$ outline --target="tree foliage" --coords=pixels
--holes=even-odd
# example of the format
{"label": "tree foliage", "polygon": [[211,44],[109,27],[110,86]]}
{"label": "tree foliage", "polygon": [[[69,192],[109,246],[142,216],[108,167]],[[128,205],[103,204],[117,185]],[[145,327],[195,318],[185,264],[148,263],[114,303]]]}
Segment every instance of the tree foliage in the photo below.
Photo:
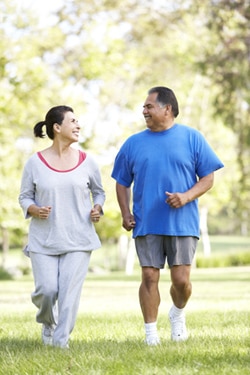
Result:
{"label": "tree foliage", "polygon": [[204,20],[202,34],[206,42],[201,44],[200,52],[200,58],[197,59],[196,64],[203,75],[209,77],[213,91],[213,111],[215,116],[223,121],[225,125],[231,129],[236,136],[237,141],[235,147],[237,161],[239,169],[238,182],[236,185],[231,187],[231,198],[234,203],[234,210],[238,217],[238,227],[242,227],[243,232],[247,232],[250,210],[250,125],[250,30],[249,26],[250,22],[250,5],[249,1],[243,0],[228,0],[210,1],[206,0],[200,7],[200,2],[193,1],[193,12]]}
{"label": "tree foliage", "polygon": [[12,228],[18,235],[27,230],[17,200],[23,164],[31,153],[47,144],[39,141],[34,141],[32,131],[34,124],[42,118],[52,105],[69,104],[74,108],[82,124],[82,146],[95,153],[102,170],[107,197],[105,223],[98,230],[103,238],[117,238],[121,232],[119,211],[115,197],[114,182],[109,178],[114,157],[120,145],[127,136],[145,127],[141,113],[143,101],[149,88],[156,85],[167,85],[176,92],[180,105],[181,112],[179,121],[198,128],[206,137],[226,164],[230,165],[230,170],[226,168],[219,176],[215,189],[200,201],[207,206],[214,215],[234,223],[230,230],[238,229],[242,220],[250,214],[249,148],[250,140],[249,113],[249,48],[250,44],[249,27],[249,2],[241,0],[192,1],[123,0],[65,0],[57,10],[46,19],[16,0],[3,0],[0,5],[0,47],[2,52],[0,59],[0,137],[1,141],[0,158],[0,223],[2,227]]}

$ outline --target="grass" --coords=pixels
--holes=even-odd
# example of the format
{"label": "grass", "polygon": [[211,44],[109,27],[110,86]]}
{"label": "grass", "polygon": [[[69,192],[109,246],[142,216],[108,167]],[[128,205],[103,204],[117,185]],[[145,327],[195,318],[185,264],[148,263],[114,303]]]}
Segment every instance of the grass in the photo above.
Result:
{"label": "grass", "polygon": [[236,267],[220,269],[194,269],[192,273],[193,287],[193,295],[187,307],[187,321],[190,337],[187,342],[174,343],[169,340],[170,330],[167,315],[171,303],[169,295],[169,271],[163,271],[161,275],[160,289],[162,300],[159,313],[158,328],[162,343],[159,347],[147,347],[144,343],[144,329],[138,301],[138,289],[140,282],[140,273],[138,272],[131,276],[126,276],[122,273],[112,273],[108,275],[99,275],[89,274],[84,287],[77,322],[71,337],[70,350],[66,351],[60,349],[42,346],[40,336],[40,327],[35,321],[35,309],[30,300],[30,294],[33,289],[33,281],[28,277],[13,281],[0,281],[0,375],[141,375],[193,375],[197,373],[204,375],[227,375],[231,374],[250,375],[250,331],[249,327],[250,317],[249,305],[250,295],[250,267]]}

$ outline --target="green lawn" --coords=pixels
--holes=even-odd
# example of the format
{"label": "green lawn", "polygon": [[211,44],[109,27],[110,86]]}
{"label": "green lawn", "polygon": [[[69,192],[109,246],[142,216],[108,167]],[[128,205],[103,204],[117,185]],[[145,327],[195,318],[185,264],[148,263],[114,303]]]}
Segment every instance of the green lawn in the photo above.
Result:
{"label": "green lawn", "polygon": [[164,375],[168,374],[185,375],[201,374],[206,375],[229,375],[233,374],[250,375],[250,267],[235,267],[223,269],[194,269],[192,273],[193,287],[193,295],[186,309],[188,326],[190,337],[186,343],[174,343],[170,341],[170,328],[167,317],[171,303],[169,295],[169,271],[162,271],[160,286],[162,301],[160,308],[158,326],[162,344],[158,347],[147,347],[144,343],[144,329],[138,301],[138,289],[140,282],[140,271],[128,277],[121,273],[99,276],[89,273],[83,291],[77,323],[71,338],[69,351],[42,346],[40,336],[40,327],[35,321],[35,309],[30,300],[30,294],[34,287],[31,277],[14,281],[0,281],[0,375],[7,375],[95,375]]}

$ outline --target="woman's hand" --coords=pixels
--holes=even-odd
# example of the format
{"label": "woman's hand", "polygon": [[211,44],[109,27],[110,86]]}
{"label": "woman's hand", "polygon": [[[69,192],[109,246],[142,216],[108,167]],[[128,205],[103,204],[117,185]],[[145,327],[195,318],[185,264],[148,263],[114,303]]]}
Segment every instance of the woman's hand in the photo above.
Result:
{"label": "woman's hand", "polygon": [[33,217],[35,217],[41,219],[48,219],[49,216],[52,208],[51,206],[44,206],[40,207],[34,204],[32,204],[28,209],[28,213]]}
{"label": "woman's hand", "polygon": [[95,205],[91,210],[90,215],[91,221],[95,223],[98,222],[99,222],[102,212],[102,207],[99,205]]}
{"label": "woman's hand", "polygon": [[39,210],[39,218],[42,219],[48,219],[49,216],[51,211],[51,206],[42,206],[44,207],[40,207]]}

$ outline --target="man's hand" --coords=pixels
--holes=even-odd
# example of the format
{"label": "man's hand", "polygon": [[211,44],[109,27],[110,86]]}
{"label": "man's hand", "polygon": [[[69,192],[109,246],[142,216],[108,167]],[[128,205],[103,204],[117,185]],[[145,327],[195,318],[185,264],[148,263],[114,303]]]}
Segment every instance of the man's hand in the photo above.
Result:
{"label": "man's hand", "polygon": [[171,207],[174,208],[179,208],[183,206],[188,202],[187,195],[188,194],[182,193],[172,193],[166,192],[167,198],[165,202]]}
{"label": "man's hand", "polygon": [[135,226],[136,224],[134,218],[135,217],[131,214],[125,217],[123,217],[123,221],[122,226],[128,231],[132,230]]}
{"label": "man's hand", "polygon": [[213,172],[199,179],[199,181],[190,189],[183,193],[174,192],[176,193],[164,192],[167,196],[167,198],[165,202],[171,206],[169,207],[175,208],[179,208],[192,201],[198,198],[208,191],[213,185],[214,178],[214,174]]}

